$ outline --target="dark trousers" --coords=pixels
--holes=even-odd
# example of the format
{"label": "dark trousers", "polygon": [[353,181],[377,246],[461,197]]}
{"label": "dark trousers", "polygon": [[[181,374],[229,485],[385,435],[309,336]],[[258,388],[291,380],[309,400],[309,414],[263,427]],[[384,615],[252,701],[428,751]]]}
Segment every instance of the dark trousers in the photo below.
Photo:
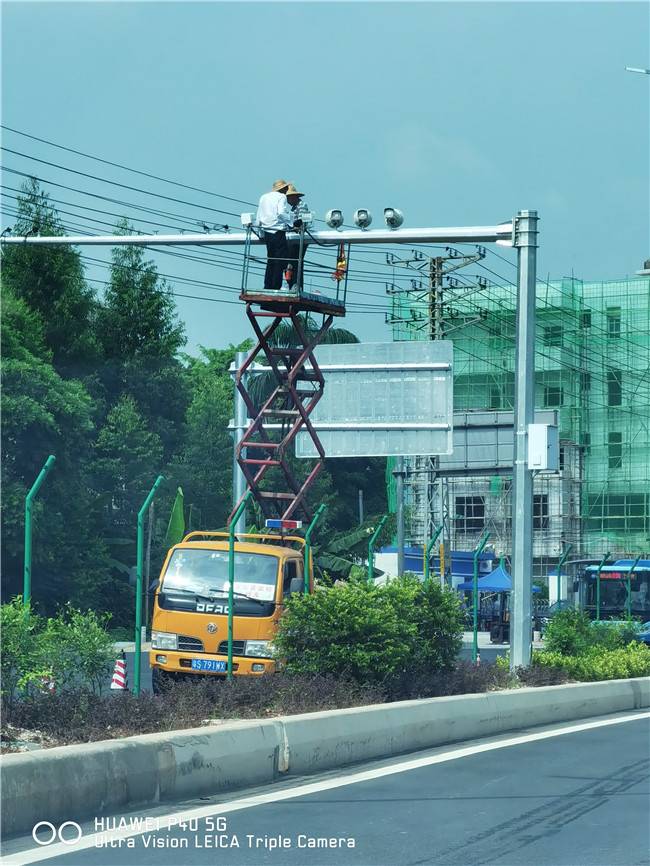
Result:
{"label": "dark trousers", "polygon": [[288,243],[288,248],[289,252],[288,259],[292,267],[291,275],[288,281],[290,289],[297,285],[299,289],[304,288],[304,261],[307,245],[303,239],[302,246],[302,252],[300,248],[300,239],[292,238]]}
{"label": "dark trousers", "polygon": [[264,287],[265,290],[278,290],[282,288],[283,275],[286,268],[289,255],[289,250],[285,232],[264,232],[264,241],[267,251],[267,262],[265,274]]}

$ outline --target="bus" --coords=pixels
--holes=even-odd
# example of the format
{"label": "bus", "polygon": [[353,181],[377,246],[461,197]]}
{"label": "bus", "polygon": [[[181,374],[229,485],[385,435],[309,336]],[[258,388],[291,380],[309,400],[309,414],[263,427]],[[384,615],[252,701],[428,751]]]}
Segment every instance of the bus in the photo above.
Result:
{"label": "bus", "polygon": [[645,559],[637,562],[632,572],[630,570],[634,564],[634,560],[619,560],[612,565],[603,566],[600,570],[600,580],[597,579],[599,569],[597,565],[587,566],[574,585],[577,595],[578,606],[589,613],[592,619],[606,620],[626,616],[629,612],[634,619],[643,622],[650,620],[650,560]]}

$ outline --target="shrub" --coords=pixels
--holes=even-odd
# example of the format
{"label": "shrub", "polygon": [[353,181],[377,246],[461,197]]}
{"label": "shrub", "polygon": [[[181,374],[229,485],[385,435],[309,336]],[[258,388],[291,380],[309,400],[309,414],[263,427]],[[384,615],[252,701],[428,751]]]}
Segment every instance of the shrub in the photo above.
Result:
{"label": "shrub", "polygon": [[551,620],[545,635],[546,651],[567,656],[581,656],[596,648],[603,650],[614,650],[636,642],[636,635],[641,625],[633,620],[609,622],[605,621],[592,622],[587,612],[571,608],[558,612]]}
{"label": "shrub", "polygon": [[467,694],[474,694],[506,688],[510,685],[509,673],[496,665],[486,664],[478,666],[473,662],[466,659],[459,659],[451,671],[420,669],[412,669],[396,673],[386,678],[383,684],[388,701],[398,701]]}
{"label": "shrub", "polygon": [[628,618],[610,622],[604,621],[592,622],[591,624],[593,645],[598,645],[608,649],[616,649],[636,641],[636,634],[641,628],[641,623]]}
{"label": "shrub", "polygon": [[379,587],[358,576],[347,583],[320,591],[311,596],[295,595],[289,600],[275,643],[278,655],[291,673],[301,672],[342,674],[359,683],[377,683],[398,672],[426,668],[431,671],[452,670],[462,642],[462,616],[456,594],[442,590],[432,581],[425,586],[412,576],[407,575]]}
{"label": "shrub", "polygon": [[558,611],[551,619],[545,633],[545,647],[548,652],[568,656],[577,656],[585,652],[593,643],[594,636],[592,632],[591,621],[587,612],[574,608]]}
{"label": "shrub", "polygon": [[615,649],[609,650],[600,646],[593,646],[578,656],[567,656],[560,653],[547,651],[535,654],[535,664],[561,669],[573,679],[580,681],[594,681],[646,676],[650,674],[650,647],[639,643],[634,643]]}
{"label": "shrub", "polygon": [[42,640],[40,634],[43,628],[43,619],[32,613],[30,605],[24,606],[22,596],[16,596],[11,602],[0,605],[0,644],[2,687],[1,691],[3,711],[7,712],[12,706],[19,692],[27,690],[31,682],[40,681],[47,671],[43,663]]}
{"label": "shrub", "polygon": [[56,675],[54,680],[64,687],[70,683],[75,683],[87,686],[94,692],[101,692],[103,685],[115,662],[115,651],[112,637],[107,630],[110,614],[97,615],[94,611],[89,610],[84,612],[68,603],[60,610],[55,618],[48,619],[45,634],[52,653],[52,663]]}
{"label": "shrub", "polygon": [[112,639],[105,630],[109,615],[99,616],[92,611],[82,612],[68,604],[53,618],[45,619],[33,613],[29,606],[24,607],[22,597],[18,596],[0,607],[1,634],[0,639],[2,682],[2,703],[5,711],[10,709],[19,694],[31,694],[40,687],[43,678],[52,674],[56,689],[66,688],[73,684],[95,691],[100,690],[114,663],[115,655]]}
{"label": "shrub", "polygon": [[330,675],[288,675],[280,673],[275,675],[236,677],[229,681],[218,681],[210,677],[170,683],[163,693],[158,695],[143,692],[137,697],[129,691],[117,691],[105,696],[93,694],[86,689],[75,688],[49,695],[38,692],[14,704],[10,717],[3,720],[6,725],[40,731],[54,745],[107,740],[141,734],[199,727],[209,719],[260,718],[381,703],[385,700],[385,693],[379,687],[364,687],[354,682]]}

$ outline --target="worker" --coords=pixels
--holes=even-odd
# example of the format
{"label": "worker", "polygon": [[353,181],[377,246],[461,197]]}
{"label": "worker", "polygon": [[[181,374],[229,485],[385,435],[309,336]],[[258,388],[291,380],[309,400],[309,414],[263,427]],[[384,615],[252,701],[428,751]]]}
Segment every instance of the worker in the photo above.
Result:
{"label": "worker", "polygon": [[307,205],[301,200],[305,195],[297,191],[294,185],[290,184],[286,192],[286,196],[293,220],[293,227],[299,232],[299,236],[289,239],[289,262],[287,270],[287,281],[290,289],[297,285],[300,289],[303,284],[303,262],[306,249],[303,227],[303,215],[309,212]]}
{"label": "worker", "polygon": [[289,257],[289,250],[286,235],[287,230],[293,228],[293,218],[286,197],[286,192],[290,185],[286,180],[279,179],[274,182],[272,190],[262,195],[259,201],[255,224],[260,236],[264,241],[267,251],[267,262],[264,283],[264,291],[274,291],[282,289],[282,281]]}

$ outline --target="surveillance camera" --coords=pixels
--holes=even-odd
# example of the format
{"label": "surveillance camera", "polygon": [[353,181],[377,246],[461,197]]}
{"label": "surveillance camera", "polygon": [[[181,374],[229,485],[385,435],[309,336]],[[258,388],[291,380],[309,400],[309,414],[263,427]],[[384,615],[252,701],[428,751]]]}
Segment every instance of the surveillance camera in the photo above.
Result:
{"label": "surveillance camera", "polygon": [[370,212],[366,209],[359,209],[355,211],[353,218],[355,224],[361,228],[367,228],[372,222],[372,216]]}
{"label": "surveillance camera", "polygon": [[404,217],[403,213],[399,209],[389,207],[384,209],[384,218],[387,225],[391,228],[398,228],[403,223]]}
{"label": "surveillance camera", "polygon": [[341,211],[336,209],[332,209],[327,212],[325,218],[326,224],[331,228],[336,228],[340,227],[343,223],[343,216]]}

